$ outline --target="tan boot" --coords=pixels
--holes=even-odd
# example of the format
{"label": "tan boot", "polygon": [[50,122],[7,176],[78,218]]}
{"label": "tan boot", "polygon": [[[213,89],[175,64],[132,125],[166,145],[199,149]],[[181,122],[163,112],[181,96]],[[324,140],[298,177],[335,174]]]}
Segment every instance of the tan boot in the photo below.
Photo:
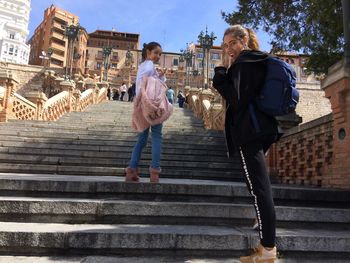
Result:
{"label": "tan boot", "polygon": [[245,263],[274,263],[278,262],[277,259],[277,251],[276,247],[275,247],[270,250],[267,249],[260,244],[254,251],[254,253],[248,256],[242,257],[240,257],[240,262]]}
{"label": "tan boot", "polygon": [[127,167],[126,169],[125,167],[125,181],[128,182],[139,182],[140,177],[138,175],[138,169],[136,168]]}
{"label": "tan boot", "polygon": [[149,169],[150,175],[150,182],[153,183],[159,183],[159,175],[161,170],[155,169],[150,167]]}

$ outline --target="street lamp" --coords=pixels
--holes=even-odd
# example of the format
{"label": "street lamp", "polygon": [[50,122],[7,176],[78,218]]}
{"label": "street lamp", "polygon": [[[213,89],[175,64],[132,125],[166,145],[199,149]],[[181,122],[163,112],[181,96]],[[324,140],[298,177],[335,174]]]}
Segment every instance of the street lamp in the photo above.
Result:
{"label": "street lamp", "polygon": [[194,52],[188,48],[188,43],[187,46],[185,50],[181,49],[180,52],[181,52],[180,59],[181,62],[186,61],[186,77],[187,85],[189,85],[189,76],[188,67],[192,66],[192,59],[194,55]]}
{"label": "street lamp", "polygon": [[50,60],[53,53],[53,49],[52,48],[48,48],[47,52],[43,51],[40,53],[43,54],[38,57],[42,59],[42,61],[43,65],[46,70],[46,67],[50,65]]}
{"label": "street lamp", "polygon": [[68,63],[70,67],[70,71],[69,78],[70,80],[72,76],[72,67],[74,56],[74,43],[75,41],[79,41],[79,35],[80,31],[82,28],[79,23],[76,25],[74,25],[74,18],[70,26],[66,26],[65,29],[65,35],[68,39],[68,49],[66,61],[65,74],[65,80],[69,79],[68,78]]}
{"label": "street lamp", "polygon": [[[203,31],[202,30],[198,36],[198,40],[203,49],[203,62],[202,60],[203,70],[204,84],[205,88],[208,88],[209,78],[209,64],[208,66],[209,60],[209,52],[213,44],[214,40],[218,37],[214,36],[214,35],[213,31],[209,36],[208,31],[206,26],[206,29],[205,36]],[[207,77],[205,80],[205,77],[204,73],[205,73],[204,63],[206,55],[207,52],[207,64],[206,62],[207,68]]]}
{"label": "street lamp", "polygon": [[346,0],[342,0],[343,16],[344,35],[345,40],[344,43],[344,57],[346,58],[350,58],[350,13],[349,15],[350,9],[350,1]]}
{"label": "street lamp", "polygon": [[112,48],[110,47],[103,47],[102,50],[103,58],[104,74],[103,79],[104,81],[108,81],[108,76],[109,62],[109,58],[112,51]]}
{"label": "street lamp", "polygon": [[130,44],[126,53],[126,62],[128,67],[129,65],[129,71],[128,86],[131,86],[131,73],[133,61],[133,55],[131,51],[130,50]]}

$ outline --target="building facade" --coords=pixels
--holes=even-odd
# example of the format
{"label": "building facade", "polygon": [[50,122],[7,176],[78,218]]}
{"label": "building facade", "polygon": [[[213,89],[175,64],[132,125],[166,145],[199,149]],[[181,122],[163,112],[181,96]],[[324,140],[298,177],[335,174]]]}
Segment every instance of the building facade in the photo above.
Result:
{"label": "building facade", "polygon": [[[31,48],[29,63],[33,65],[43,65],[56,68],[70,67],[71,58],[73,58],[72,66],[75,72],[78,71],[84,72],[85,68],[86,47],[88,39],[88,35],[85,29],[81,28],[78,38],[78,41],[75,41],[73,49],[68,46],[68,38],[65,36],[66,28],[72,25],[77,26],[79,22],[79,17],[67,11],[52,5],[44,11],[44,18],[40,25],[36,29],[33,35],[29,41]],[[50,49],[52,52],[51,56],[44,58],[43,54],[49,54]]]}
{"label": "building facade", "polygon": [[[89,34],[89,39],[87,45],[85,68],[85,73],[92,75],[100,75],[102,81],[105,74],[104,62],[108,62],[108,68],[107,79],[111,84],[113,86],[119,86],[123,83],[127,83],[128,86],[135,81],[137,68],[139,59],[139,48],[140,38],[139,34],[132,33],[118,32],[114,30],[97,30],[94,32]],[[103,51],[102,50],[107,47],[112,49],[107,61],[105,61]]]}
{"label": "building facade", "polygon": [[16,63],[21,64],[28,64],[30,49],[30,45],[26,44],[27,37],[29,33],[28,27],[29,21],[30,6],[31,2],[30,0],[0,0],[0,61]]}

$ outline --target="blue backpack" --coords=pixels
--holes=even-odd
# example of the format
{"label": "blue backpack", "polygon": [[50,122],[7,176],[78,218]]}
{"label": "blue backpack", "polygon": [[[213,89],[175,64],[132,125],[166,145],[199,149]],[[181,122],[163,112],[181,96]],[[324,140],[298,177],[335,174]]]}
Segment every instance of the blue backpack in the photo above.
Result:
{"label": "blue backpack", "polygon": [[267,60],[267,67],[266,78],[263,86],[258,97],[255,99],[255,103],[258,108],[259,109],[269,115],[274,116],[281,116],[295,111],[297,104],[299,100],[299,93],[296,87],[296,75],[295,71],[292,66],[277,57],[273,57],[269,56]]}

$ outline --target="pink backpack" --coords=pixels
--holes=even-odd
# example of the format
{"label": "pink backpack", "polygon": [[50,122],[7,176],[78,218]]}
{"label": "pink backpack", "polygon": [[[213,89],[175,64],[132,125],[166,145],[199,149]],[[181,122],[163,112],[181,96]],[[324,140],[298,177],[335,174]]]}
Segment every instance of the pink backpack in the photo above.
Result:
{"label": "pink backpack", "polygon": [[134,102],[134,109],[132,117],[132,127],[139,132],[143,131],[149,127],[158,124],[162,123],[168,119],[171,115],[173,111],[173,105],[169,103],[166,97],[166,93],[167,87],[164,83],[157,78],[151,77],[143,77],[141,81],[139,94],[137,96]]}

